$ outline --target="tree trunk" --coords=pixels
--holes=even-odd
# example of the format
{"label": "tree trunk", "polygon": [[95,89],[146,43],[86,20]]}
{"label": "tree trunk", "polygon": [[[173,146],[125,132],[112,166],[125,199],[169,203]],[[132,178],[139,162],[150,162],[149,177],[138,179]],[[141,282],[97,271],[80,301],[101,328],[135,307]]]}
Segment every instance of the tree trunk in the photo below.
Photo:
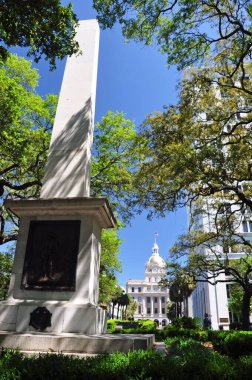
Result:
{"label": "tree trunk", "polygon": [[242,329],[245,330],[249,330],[250,324],[250,301],[252,294],[250,291],[246,291],[246,289],[244,292],[242,306]]}
{"label": "tree trunk", "polygon": [[116,304],[112,303],[112,319],[114,319],[114,309],[115,305]]}
{"label": "tree trunk", "polygon": [[117,319],[119,319],[119,312],[120,304],[118,304],[117,313]]}

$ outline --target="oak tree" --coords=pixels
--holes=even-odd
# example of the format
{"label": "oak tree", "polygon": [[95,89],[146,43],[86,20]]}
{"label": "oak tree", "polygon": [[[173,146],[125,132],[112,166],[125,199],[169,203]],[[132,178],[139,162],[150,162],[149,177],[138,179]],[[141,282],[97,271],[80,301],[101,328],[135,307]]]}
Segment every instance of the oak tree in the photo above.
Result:
{"label": "oak tree", "polygon": [[76,32],[76,27],[78,24],[77,17],[73,12],[71,3],[62,7],[60,0],[42,0],[38,1],[28,0],[0,0],[0,34],[1,38],[0,53],[0,58],[6,60],[8,53],[8,48],[15,46],[19,46],[28,48],[28,56],[33,57],[36,63],[43,57],[50,62],[49,63],[52,70],[56,65],[56,59],[62,59],[68,55],[76,54],[79,50],[78,44],[74,39]]}

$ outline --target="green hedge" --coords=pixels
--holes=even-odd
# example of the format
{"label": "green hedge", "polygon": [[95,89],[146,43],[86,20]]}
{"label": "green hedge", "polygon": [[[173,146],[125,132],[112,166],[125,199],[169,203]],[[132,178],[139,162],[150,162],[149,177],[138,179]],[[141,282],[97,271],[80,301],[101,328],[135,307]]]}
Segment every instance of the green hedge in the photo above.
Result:
{"label": "green hedge", "polygon": [[252,354],[252,331],[237,331],[232,330],[228,331],[209,331],[209,340],[211,340],[213,344],[213,348],[224,354],[234,357],[238,357],[244,355],[248,355]]}
{"label": "green hedge", "polygon": [[247,380],[251,380],[252,368],[252,357],[243,357],[239,359],[230,358],[214,351],[206,349],[198,342],[188,339],[177,338],[173,339],[169,338],[166,342],[172,351],[169,355],[164,355],[158,352],[151,350],[130,352],[126,354],[120,353],[108,355],[101,355],[96,357],[80,358],[51,354],[27,357],[17,352],[3,350],[0,354],[0,380],[6,380],[123,380],[203,380],[235,380],[239,379]]}
{"label": "green hedge", "polygon": [[164,329],[157,332],[158,338],[158,340],[163,340],[169,337],[183,337],[192,338],[196,340],[203,341],[207,341],[208,339],[208,332],[207,330],[199,329],[194,329],[178,328],[172,325],[170,325],[164,328]]}
{"label": "green hedge", "polygon": [[108,320],[107,325],[107,333],[112,333],[133,334],[155,334],[157,330],[157,327],[155,322],[150,320],[139,320],[133,323],[138,323],[139,327],[125,328],[119,328],[120,324],[122,326],[125,324],[129,324],[132,322],[130,321],[112,320]]}

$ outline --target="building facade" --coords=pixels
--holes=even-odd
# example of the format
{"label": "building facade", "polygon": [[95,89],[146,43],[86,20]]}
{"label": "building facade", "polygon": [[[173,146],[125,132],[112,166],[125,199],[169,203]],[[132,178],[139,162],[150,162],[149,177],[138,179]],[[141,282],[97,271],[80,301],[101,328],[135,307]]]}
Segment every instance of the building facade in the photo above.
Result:
{"label": "building facade", "polygon": [[167,311],[167,303],[169,300],[169,292],[168,288],[161,288],[159,285],[159,281],[164,277],[166,272],[165,268],[166,264],[163,258],[159,254],[159,248],[155,240],[152,250],[152,254],[145,265],[145,278],[142,280],[129,279],[126,285],[126,293],[130,294],[137,303],[138,304],[137,309],[134,315],[134,320],[143,319],[147,319],[155,321],[160,328],[168,324]]}

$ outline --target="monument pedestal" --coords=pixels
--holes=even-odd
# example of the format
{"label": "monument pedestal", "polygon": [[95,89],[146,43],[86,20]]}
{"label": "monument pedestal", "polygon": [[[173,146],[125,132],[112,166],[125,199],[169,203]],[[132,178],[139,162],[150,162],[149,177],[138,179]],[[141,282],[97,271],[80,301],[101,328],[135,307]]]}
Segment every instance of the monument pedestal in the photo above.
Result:
{"label": "monument pedestal", "polygon": [[[18,332],[33,332],[41,330],[50,333],[67,333],[100,334],[105,332],[106,326],[106,320],[105,311],[98,307],[98,301],[101,228],[115,227],[115,220],[106,198],[68,198],[66,199],[48,199],[7,201],[5,206],[10,209],[20,218],[20,226],[12,276],[7,300],[0,304],[0,330]],[[31,320],[35,311],[35,321]],[[38,323],[42,323],[41,328]]]}

